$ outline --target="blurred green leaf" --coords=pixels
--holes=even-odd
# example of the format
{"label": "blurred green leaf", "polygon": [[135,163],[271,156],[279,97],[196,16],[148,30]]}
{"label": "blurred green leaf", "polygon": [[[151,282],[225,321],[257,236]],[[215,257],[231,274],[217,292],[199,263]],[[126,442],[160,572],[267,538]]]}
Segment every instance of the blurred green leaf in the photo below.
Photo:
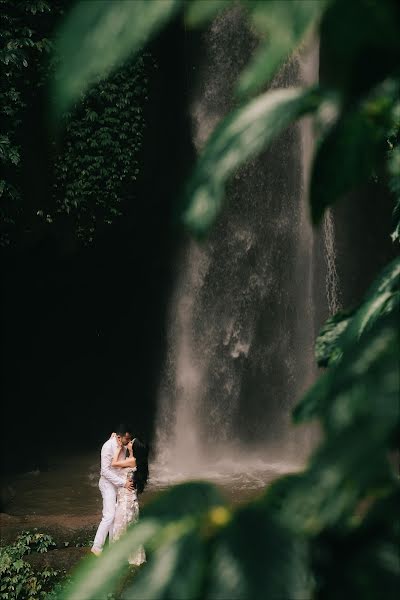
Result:
{"label": "blurred green leaf", "polygon": [[238,84],[238,93],[242,95],[257,91],[273,76],[281,65],[298,46],[304,37],[315,25],[326,7],[327,1],[323,0],[318,1],[312,0],[270,0],[263,2],[251,2],[251,19],[254,26],[267,40],[255,54],[249,65],[240,76]]}
{"label": "blurred green leaf", "polygon": [[281,598],[299,599],[311,598],[312,580],[307,567],[307,544],[299,537],[294,537],[292,533],[267,512],[261,504],[252,504],[238,510],[231,521],[217,536],[212,545],[211,563],[207,575],[207,592],[202,597],[215,600],[232,599]]}
{"label": "blurred green leaf", "polygon": [[319,91],[290,88],[273,90],[262,95],[231,114],[220,123],[212,134],[191,178],[185,195],[183,213],[183,221],[193,232],[200,235],[205,233],[214,222],[221,209],[225,183],[239,166],[266,146],[293,121],[307,113],[316,110],[324,98]]}
{"label": "blurred green leaf", "polygon": [[202,583],[205,573],[206,547],[197,530],[192,527],[189,531],[185,531],[174,539],[169,538],[155,550],[146,566],[139,571],[135,578],[133,583],[122,595],[122,599],[137,600],[168,600],[185,600],[199,597],[199,591],[202,587]]}
{"label": "blurred green leaf", "polygon": [[56,51],[61,60],[54,86],[55,113],[57,117],[69,107],[100,77],[104,77],[144,46],[147,41],[175,14],[182,5],[181,0],[135,0],[134,2],[121,0],[91,0],[90,2],[80,1],[70,12],[65,20],[59,33]]}
{"label": "blurred green leaf", "polygon": [[[399,550],[400,541],[398,519],[394,519],[393,515],[397,514],[400,498],[398,485],[391,494],[383,498],[369,498],[366,503],[368,510],[365,515],[365,509],[359,509],[359,514],[352,527],[329,529],[317,537],[313,545],[312,558],[313,570],[318,573],[317,597],[335,600],[339,597],[348,599],[359,598],[374,600],[381,596],[383,588],[385,592],[385,600],[394,600],[398,595],[398,583],[400,572]],[[339,558],[339,563],[333,559],[333,555]]]}
{"label": "blurred green leaf", "polygon": [[[65,591],[62,600],[88,600],[105,598],[115,585],[126,565],[128,556],[144,545],[150,556],[149,564],[143,567],[143,572],[138,579],[139,594],[131,597],[139,597],[142,589],[142,576],[146,582],[154,569],[162,578],[158,581],[153,581],[151,589],[166,594],[171,587],[176,592],[181,588],[186,589],[183,574],[179,584],[171,579],[177,569],[181,569],[183,559],[187,560],[188,538],[192,539],[194,530],[200,527],[205,515],[214,508],[222,505],[223,501],[217,489],[212,485],[201,482],[192,482],[176,486],[161,494],[147,505],[141,513],[140,521],[133,525],[122,538],[103,553],[99,559],[86,561],[76,573],[72,583]],[[187,581],[187,585],[192,586],[199,576],[195,562],[191,566],[191,576]],[[198,552],[201,553],[201,546],[199,541]],[[150,574],[145,575],[149,568]]]}
{"label": "blurred green leaf", "polygon": [[286,497],[282,505],[279,516],[283,523],[294,531],[306,535],[313,536],[328,528],[349,525],[354,518],[361,501],[378,493],[387,494],[394,482],[394,477],[384,452],[385,446],[384,441],[371,425],[371,418],[356,419],[348,428],[330,436],[314,455],[307,469],[299,480],[292,482],[291,489],[286,489]]}
{"label": "blurred green leaf", "polygon": [[128,557],[143,544],[147,543],[159,533],[161,526],[157,520],[143,519],[133,527],[117,542],[104,551],[99,558],[88,557],[75,572],[70,584],[62,592],[59,600],[101,600],[106,599],[111,592],[126,566]]}
{"label": "blurred green leaf", "polygon": [[396,204],[393,214],[395,220],[397,221],[396,226],[394,230],[391,235],[392,241],[394,242],[400,240],[400,198],[399,198]]}
{"label": "blurred green leaf", "polygon": [[205,512],[217,506],[223,505],[224,501],[220,493],[215,486],[209,484],[204,482],[188,482],[173,487],[150,502],[145,506],[142,512],[142,517],[161,519],[173,520],[182,518],[186,516],[195,516]]}
{"label": "blurred green leaf", "polygon": [[310,191],[311,215],[314,223],[319,223],[326,209],[347,192],[358,185],[367,181],[384,163],[386,156],[386,145],[387,131],[391,124],[395,102],[399,86],[398,82],[390,81],[382,85],[356,107],[342,112],[338,119],[328,131],[320,143],[313,164]]}
{"label": "blurred green leaf", "polygon": [[321,54],[325,84],[345,91],[346,95],[359,96],[366,92],[393,72],[397,72],[400,59],[400,3],[396,0],[335,0],[329,4],[328,8],[323,17],[320,28]]}
{"label": "blurred green leaf", "polygon": [[223,10],[232,3],[232,0],[191,0],[191,2],[187,3],[185,9],[185,21],[189,27],[194,27],[202,25],[213,18],[217,13]]}
{"label": "blurred green leaf", "polygon": [[[395,229],[391,234],[392,241],[400,242],[400,146],[397,145],[390,153],[388,162],[389,180],[389,188],[395,199],[395,207],[393,211],[393,217]],[[400,136],[400,131],[398,135]]]}

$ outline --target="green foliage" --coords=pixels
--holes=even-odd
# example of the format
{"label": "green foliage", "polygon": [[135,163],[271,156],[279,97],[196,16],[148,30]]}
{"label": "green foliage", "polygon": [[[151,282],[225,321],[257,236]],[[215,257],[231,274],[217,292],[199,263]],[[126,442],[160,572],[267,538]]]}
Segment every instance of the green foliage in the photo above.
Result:
{"label": "green foliage", "polygon": [[[332,600],[339,598],[361,598],[369,600],[373,600],[380,597],[383,589],[385,598],[396,598],[398,590],[399,568],[398,546],[399,540],[398,522],[394,517],[400,499],[398,489],[371,508],[364,520],[357,526],[347,530],[341,529],[331,529],[315,539],[312,559],[314,571],[318,573],[318,579],[316,591],[316,597]],[[333,555],[340,558],[340,569],[332,558]]]}
{"label": "green foliage", "polygon": [[347,101],[363,96],[380,82],[393,75],[398,76],[398,67],[400,60],[400,42],[399,37],[400,15],[400,8],[397,0],[356,0],[352,2],[345,0],[331,0],[323,16],[320,30],[324,46],[324,60],[326,69],[329,73],[329,85],[342,91]]}
{"label": "green foliage", "polygon": [[[373,410],[373,406],[368,408],[363,399],[366,393],[374,404],[381,395],[388,394],[387,403],[396,402],[396,383],[398,375],[396,368],[396,335],[398,315],[400,306],[400,258],[391,263],[374,283],[359,308],[349,315],[338,315],[328,321],[317,340],[317,346],[320,358],[331,367],[304,396],[294,411],[294,417],[299,422],[315,416],[322,417],[321,408],[334,407],[333,398],[340,397],[341,402],[337,407],[342,419],[345,417],[345,405],[348,400],[354,401],[359,400],[367,410]],[[383,326],[384,316],[390,318],[384,331]],[[329,412],[327,422],[332,424],[334,416]],[[395,406],[392,405],[391,418],[396,414]],[[377,386],[374,397],[373,389],[368,385]],[[384,375],[389,364],[388,376]],[[354,416],[351,411],[347,418]],[[374,373],[372,366],[379,371]],[[326,338],[332,335],[333,339]]]}
{"label": "green foliage", "polygon": [[22,210],[22,203],[19,188],[19,178],[21,158],[21,127],[23,115],[27,105],[26,91],[31,83],[29,75],[31,67],[40,63],[48,56],[52,46],[44,28],[39,25],[51,10],[49,3],[42,0],[20,1],[0,0],[0,62],[2,69],[2,75],[0,83],[0,113],[5,132],[0,136],[0,160],[2,167],[2,175],[0,179],[0,221],[2,225],[0,236],[0,247],[10,244],[10,232],[18,220]]}
{"label": "green foliage", "polygon": [[1,0],[4,10],[1,14],[2,28],[0,35],[0,60],[3,64],[4,75],[1,82],[0,111],[4,120],[6,134],[0,135],[0,158],[3,168],[3,177],[0,181],[0,245],[4,246],[18,243],[17,233],[21,228],[59,227],[68,230],[85,243],[91,243],[99,229],[112,223],[123,213],[124,203],[132,200],[134,184],[140,173],[140,156],[145,126],[143,112],[147,96],[147,77],[155,66],[149,54],[143,53],[118,69],[108,78],[97,77],[95,84],[87,94],[82,94],[62,120],[63,134],[53,145],[53,184],[51,188],[52,204],[44,203],[41,198],[27,199],[22,190],[22,146],[25,142],[23,126],[31,105],[40,91],[53,76],[59,60],[53,51],[53,28],[60,18],[65,0],[58,0],[51,3]]}
{"label": "green foliage", "polygon": [[250,505],[233,512],[224,503],[214,486],[202,483],[188,483],[173,488],[145,507],[140,522],[133,527],[123,539],[109,550],[98,561],[91,561],[85,565],[63,597],[84,600],[92,598],[106,598],[124,567],[127,555],[142,543],[146,545],[148,564],[135,575],[132,585],[123,592],[122,597],[140,600],[159,598],[226,598],[281,597],[300,598],[309,597],[312,581],[307,566],[307,547],[304,540],[294,538],[291,532],[265,511],[261,505]]}
{"label": "green foliage", "polygon": [[393,217],[395,225],[395,229],[391,235],[393,241],[400,241],[400,101],[396,103],[394,113],[394,123],[392,128],[389,132],[389,136],[387,141],[389,146],[388,157],[388,186],[395,200],[395,207],[393,213]]}
{"label": "green foliage", "polygon": [[338,341],[349,323],[354,311],[340,311],[331,317],[326,321],[319,334],[315,343],[315,355],[317,363],[319,367],[328,367],[339,359],[342,354]]}
{"label": "green foliage", "polygon": [[224,193],[224,184],[237,168],[277,136],[290,122],[313,110],[321,104],[324,98],[318,91],[297,89],[292,88],[267,92],[230,115],[214,130],[198,163],[185,194],[183,214],[183,221],[195,234],[203,234],[208,231],[220,211]]}
{"label": "green foliage", "polygon": [[55,113],[58,115],[77,101],[82,93],[86,91],[90,85],[97,82],[99,77],[103,78],[142,48],[148,39],[153,35],[174,15],[180,4],[179,0],[135,0],[135,2],[127,2],[123,0],[91,0],[90,4],[82,0],[71,10],[58,36],[57,54],[61,57],[61,62],[54,85]]}
{"label": "green foliage", "polygon": [[185,23],[191,27],[196,27],[204,24],[211,20],[216,14],[222,11],[231,4],[231,0],[209,0],[206,2],[193,1],[187,4],[185,14]]}
{"label": "green foliage", "polygon": [[250,5],[250,18],[255,29],[259,32],[261,39],[266,41],[261,44],[261,48],[256,52],[249,65],[240,76],[237,90],[240,95],[256,92],[273,77],[284,61],[288,59],[304,38],[316,25],[327,3],[327,0],[292,0],[288,3],[281,0],[269,0],[266,8],[265,3],[255,2]]}
{"label": "green foliage", "polygon": [[[398,430],[400,261],[396,259],[377,279],[358,308],[330,318],[317,341],[317,361],[328,368],[301,400],[294,413],[296,423],[318,418],[324,435],[304,472],[277,480],[260,500],[234,510],[225,505],[212,485],[195,483],[176,486],[146,507],[139,522],[98,560],[85,563],[63,595],[65,599],[105,598],[118,584],[127,556],[144,543],[149,560],[122,595],[126,598],[361,598],[374,599],[384,590],[385,598],[394,598],[400,570],[395,549],[399,541],[395,513],[400,486],[388,459]],[[316,156],[311,185],[312,214],[316,223],[328,205],[383,168],[395,195],[399,188],[398,129],[400,37],[398,31],[400,5],[392,0],[332,0],[328,3],[248,2],[242,3],[270,46],[264,61],[256,57],[241,85],[244,92],[259,89],[320,17],[329,80],[325,90],[274,90],[246,102],[220,123],[208,142],[186,190],[182,220],[200,235],[214,223],[222,204],[225,183],[235,170],[302,115],[319,110],[324,102],[336,111],[335,119],[325,123],[325,131]],[[118,64],[185,5],[177,2],[125,3],[81,3],[72,12],[61,33],[61,46],[66,53],[55,97],[59,111],[70,104],[99,76]],[[197,0],[186,7],[187,22],[204,22],[229,4],[215,1],[206,6]],[[136,3],[144,23],[143,35],[130,26]],[[82,67],[77,63],[81,52],[86,59]],[[89,110],[87,120],[95,118]]]}
{"label": "green foliage", "polygon": [[[391,129],[395,120],[397,98],[399,97],[399,81],[388,80],[355,105],[348,109],[343,109],[339,117],[320,142],[313,165],[310,195],[312,218],[315,223],[320,222],[326,208],[331,205],[345,193],[358,185],[367,181],[375,171],[381,171],[387,158],[386,149],[387,132]],[[340,163],[340,170],[336,167]]]}
{"label": "green foliage", "polygon": [[[260,47],[240,77],[237,87],[237,93],[241,96],[256,92],[274,75],[281,65],[300,44],[304,38],[316,25],[327,3],[327,0],[321,0],[317,2],[313,0],[293,0],[286,2],[279,0],[268,0],[268,7],[265,7],[265,3],[255,2],[243,2],[244,8],[248,14],[254,28],[260,37]],[[217,13],[225,9],[232,2],[229,0],[206,1],[208,2],[192,2],[187,5],[185,16],[185,21],[190,26],[198,26],[211,19]]]}
{"label": "green foliage", "polygon": [[64,137],[61,151],[56,158],[54,167],[55,181],[53,191],[55,212],[50,216],[53,221],[59,215],[67,215],[74,220],[77,237],[86,242],[92,242],[99,226],[112,224],[122,213],[123,202],[131,200],[133,185],[140,171],[140,153],[142,146],[145,124],[143,109],[146,100],[147,86],[146,69],[150,69],[151,59],[147,54],[124,66],[107,79],[103,79],[86,94],[75,108],[72,114],[67,114],[64,120]]}
{"label": "green foliage", "polygon": [[44,553],[48,551],[48,549],[55,546],[51,536],[47,534],[38,533],[36,527],[32,532],[28,531],[24,531],[18,536],[14,547],[20,551],[24,554],[29,553],[33,551],[40,553]]}
{"label": "green foliage", "polygon": [[[318,223],[327,206],[351,189],[364,181],[375,171],[379,171],[387,158],[385,148],[388,130],[392,128],[399,89],[396,73],[400,55],[400,38],[398,34],[400,10],[394,1],[358,0],[352,3],[336,0],[318,2],[270,0],[266,2],[243,2],[243,6],[262,41],[259,49],[239,80],[239,94],[253,93],[266,84],[282,63],[299,46],[306,35],[322,19],[326,68],[331,74],[328,93],[315,91],[314,98],[336,98],[338,111],[336,119],[329,125],[316,157],[311,182],[311,204],[313,220]],[[123,3],[123,10],[119,3],[96,2],[79,4],[63,27],[60,37],[60,47],[66,50],[60,77],[56,82],[55,98],[61,109],[91,84],[93,74],[106,73],[111,66],[120,62],[128,53],[137,51],[138,47],[179,10],[186,8],[186,21],[191,24],[203,23],[228,6],[227,2],[191,2],[188,6],[178,0],[171,2]],[[288,111],[288,98],[296,91],[285,90],[280,93],[275,90],[248,102],[234,114],[223,120],[209,140],[189,183],[182,219],[191,230],[201,236],[213,224],[221,208],[225,182],[249,157],[261,151],[274,137],[305,112],[315,112],[319,107],[319,102],[310,102],[309,106]],[[141,31],[127,27],[133,18],[142,19],[145,24]],[[92,46],[101,42],[107,50],[100,59]],[[391,157],[390,170],[395,169],[397,152]],[[353,24],[361,20],[363,25],[355,30]],[[366,51],[371,60],[368,64],[365,59]],[[88,59],[82,63],[80,59],[82,54]],[[113,37],[122,32],[119,38]]]}
{"label": "green foliage", "polygon": [[364,302],[358,308],[350,311],[339,312],[328,320],[322,329],[316,341],[316,358],[319,366],[327,366],[333,364],[342,356],[344,348],[353,341],[357,343],[363,333],[369,329],[383,314],[398,312],[400,305],[400,267],[398,259],[389,264],[375,281],[366,295]]}
{"label": "green foliage", "polygon": [[50,535],[38,533],[35,529],[33,532],[25,531],[20,534],[14,544],[0,548],[0,598],[7,600],[38,600],[46,597],[55,584],[60,575],[60,572],[50,568],[45,569],[40,572],[35,572],[29,563],[24,560],[24,556],[33,552],[45,553],[50,548],[55,545]]}

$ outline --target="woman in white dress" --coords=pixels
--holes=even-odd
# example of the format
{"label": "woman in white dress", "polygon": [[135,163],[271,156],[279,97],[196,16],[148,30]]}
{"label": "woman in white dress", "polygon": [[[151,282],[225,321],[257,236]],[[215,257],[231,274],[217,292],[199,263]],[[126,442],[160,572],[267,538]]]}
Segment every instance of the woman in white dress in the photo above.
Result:
{"label": "woman in white dress", "polygon": [[[126,531],[131,524],[137,522],[139,517],[139,511],[138,494],[142,492],[146,484],[148,476],[148,469],[147,448],[139,439],[135,438],[125,446],[120,445],[116,450],[111,464],[114,467],[120,468],[134,484],[134,489],[130,490],[124,487],[118,488],[117,495],[117,502],[113,530],[113,542],[117,541]],[[129,564],[139,566],[146,561],[145,553],[143,547],[140,547],[137,552],[129,557]],[[128,450],[128,454],[125,458],[126,450]]]}

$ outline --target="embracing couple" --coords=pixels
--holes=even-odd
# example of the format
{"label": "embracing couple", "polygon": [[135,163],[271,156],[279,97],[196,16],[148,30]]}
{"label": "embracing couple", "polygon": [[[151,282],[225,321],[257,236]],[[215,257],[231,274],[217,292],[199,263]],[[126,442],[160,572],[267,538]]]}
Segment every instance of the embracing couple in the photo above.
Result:
{"label": "embracing couple", "polygon": [[[132,431],[129,425],[121,424],[101,448],[101,465],[99,485],[103,501],[103,508],[102,519],[98,528],[91,551],[98,557],[101,553],[108,534],[111,542],[117,541],[127,529],[130,524],[138,521],[139,513],[138,494],[142,492],[146,484],[148,476],[148,456],[147,447],[137,438],[132,438]],[[146,561],[144,549],[140,548],[135,554],[129,557],[129,564],[139,565]]]}

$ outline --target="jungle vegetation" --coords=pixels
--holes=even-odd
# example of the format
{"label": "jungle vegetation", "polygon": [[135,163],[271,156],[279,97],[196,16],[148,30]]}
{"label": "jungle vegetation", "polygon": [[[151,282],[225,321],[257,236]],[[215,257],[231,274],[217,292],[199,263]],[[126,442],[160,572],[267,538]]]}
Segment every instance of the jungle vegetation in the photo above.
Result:
{"label": "jungle vegetation", "polygon": [[[278,479],[259,499],[233,510],[226,504],[215,487],[207,483],[187,483],[174,487],[145,507],[140,522],[96,562],[85,563],[61,595],[68,600],[106,598],[120,581],[126,555],[143,543],[150,558],[121,596],[129,599],[160,598],[371,598],[395,598],[399,575],[398,528],[399,479],[393,461],[399,427],[399,342],[400,262],[397,258],[382,271],[359,306],[337,314],[328,320],[316,341],[316,362],[325,369],[297,405],[292,416],[295,424],[318,420],[324,435],[303,472]],[[288,125],[309,114],[318,122],[319,136],[312,169],[309,204],[312,223],[319,224],[327,208],[363,182],[379,177],[393,197],[393,244],[399,244],[400,193],[400,96],[400,5],[394,0],[330,0],[242,1],[240,5],[261,39],[258,50],[239,78],[236,90],[238,107],[216,127],[175,204],[177,219],[196,236],[206,236],[224,203],[224,186],[240,165],[259,152]],[[188,27],[201,27],[232,4],[230,0],[95,1],[78,3],[66,16],[57,35],[55,72],[50,93],[54,121],[65,126],[66,136],[77,136],[73,120],[78,119],[87,128],[74,166],[67,141],[64,151],[65,163],[57,164],[57,184],[70,191],[55,197],[54,212],[84,211],[86,195],[95,184],[98,165],[92,161],[91,179],[81,179],[78,190],[69,180],[70,169],[82,168],[89,129],[101,119],[120,119],[122,109],[135,124],[132,106],[143,94],[127,88],[123,107],[116,106],[112,83],[123,69],[137,69],[133,60],[171,19],[184,18]],[[314,30],[322,40],[329,77],[320,85],[309,88],[263,90],[279,68]],[[10,175],[3,185],[3,194],[17,195],[18,146],[12,137],[2,144]],[[28,32],[21,33],[17,56],[41,51]],[[108,111],[91,104],[101,89],[106,90]],[[137,129],[127,130],[126,147],[135,153]],[[22,77],[25,58],[17,58],[12,77]],[[106,201],[100,212],[106,220],[117,206]],[[120,159],[115,155],[109,172],[121,171]],[[87,218],[75,217],[87,232]],[[21,101],[11,93],[9,103]]]}

